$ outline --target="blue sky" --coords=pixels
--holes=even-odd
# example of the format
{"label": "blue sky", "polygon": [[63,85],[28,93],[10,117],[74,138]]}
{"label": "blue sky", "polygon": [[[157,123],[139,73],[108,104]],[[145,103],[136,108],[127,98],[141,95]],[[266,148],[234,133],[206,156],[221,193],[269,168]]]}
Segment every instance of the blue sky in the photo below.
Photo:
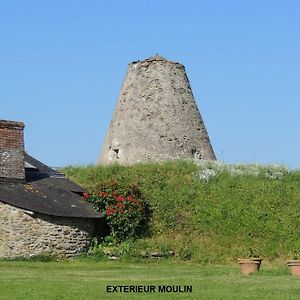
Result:
{"label": "blue sky", "polygon": [[21,120],[25,123],[25,144],[27,152],[51,166],[79,165],[95,163],[101,149],[125,74],[129,61],[144,59],[157,53],[171,60],[179,61],[185,65],[194,94],[218,158],[230,163],[243,162],[276,163],[285,164],[292,168],[300,168],[299,118],[300,108],[300,1],[274,1],[262,0],[245,1],[153,0],[69,1],[65,0],[55,1],[10,0],[0,2],[0,119]]}

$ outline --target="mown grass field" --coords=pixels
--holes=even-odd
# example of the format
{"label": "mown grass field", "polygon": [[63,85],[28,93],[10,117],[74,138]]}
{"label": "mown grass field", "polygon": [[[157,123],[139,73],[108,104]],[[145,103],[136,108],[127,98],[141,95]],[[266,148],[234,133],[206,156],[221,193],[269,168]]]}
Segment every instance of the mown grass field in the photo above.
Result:
{"label": "mown grass field", "polygon": [[[299,299],[300,291],[300,282],[299,278],[289,275],[285,266],[273,267],[264,265],[258,274],[249,276],[243,276],[239,274],[238,266],[216,266],[166,260],[142,263],[120,262],[121,261],[98,262],[91,260],[77,260],[65,262],[42,262],[0,261],[0,300],[7,300],[42,300],[80,299],[84,300],[97,299],[230,299]],[[192,285],[192,293],[106,293],[106,285]]]}

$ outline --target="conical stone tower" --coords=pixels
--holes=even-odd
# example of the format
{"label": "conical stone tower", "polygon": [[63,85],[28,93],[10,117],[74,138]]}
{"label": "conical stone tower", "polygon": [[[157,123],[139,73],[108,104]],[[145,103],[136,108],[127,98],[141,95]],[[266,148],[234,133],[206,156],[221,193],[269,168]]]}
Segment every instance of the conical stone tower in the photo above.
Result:
{"label": "conical stone tower", "polygon": [[204,124],[193,96],[191,88],[183,65],[176,62],[169,61],[158,55],[145,60],[130,63],[117,104],[99,160],[99,164],[108,164],[112,163],[131,164],[140,162],[159,161],[186,158],[194,158],[215,160],[216,158],[213,150]]}

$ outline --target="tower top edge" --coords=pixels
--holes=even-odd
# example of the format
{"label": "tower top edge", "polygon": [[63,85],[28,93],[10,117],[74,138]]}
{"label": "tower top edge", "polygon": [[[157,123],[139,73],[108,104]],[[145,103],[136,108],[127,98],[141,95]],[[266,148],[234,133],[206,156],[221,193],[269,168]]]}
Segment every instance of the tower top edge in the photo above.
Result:
{"label": "tower top edge", "polygon": [[184,65],[180,63],[175,61],[168,60],[162,56],[161,56],[158,54],[157,54],[155,55],[143,60],[132,61],[132,62],[128,64],[131,65],[139,63],[143,63],[147,62],[145,63],[158,62],[163,62],[176,64],[182,66]]}

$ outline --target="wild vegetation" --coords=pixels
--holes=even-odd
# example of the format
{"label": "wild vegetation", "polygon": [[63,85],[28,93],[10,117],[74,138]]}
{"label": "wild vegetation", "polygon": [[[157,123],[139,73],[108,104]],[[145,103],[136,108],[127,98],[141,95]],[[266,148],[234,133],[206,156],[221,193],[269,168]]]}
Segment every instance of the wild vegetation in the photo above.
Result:
{"label": "wild vegetation", "polygon": [[104,255],[130,256],[140,257],[154,251],[165,253],[174,253],[177,258],[200,263],[225,264],[235,263],[238,257],[259,256],[263,257],[265,262],[276,263],[300,256],[300,171],[293,171],[281,166],[253,165],[228,165],[216,162],[173,161],[175,162],[140,164],[126,167],[117,165],[109,166],[67,167],[65,171],[68,177],[85,187],[88,191],[92,191],[97,184],[113,179],[124,184],[137,186],[149,204],[152,211],[148,235],[138,239],[127,240],[117,245],[109,241],[95,242],[89,252],[99,256]]}

